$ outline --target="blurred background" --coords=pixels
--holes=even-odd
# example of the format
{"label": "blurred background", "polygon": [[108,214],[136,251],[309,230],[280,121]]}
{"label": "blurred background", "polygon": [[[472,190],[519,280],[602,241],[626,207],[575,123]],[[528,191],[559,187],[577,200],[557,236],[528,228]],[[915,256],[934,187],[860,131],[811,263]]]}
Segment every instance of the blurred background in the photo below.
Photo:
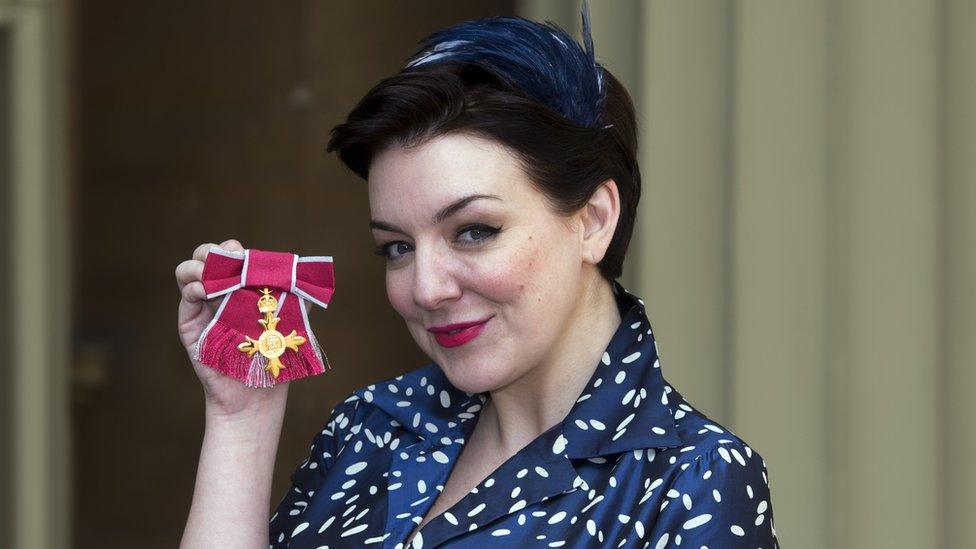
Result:
{"label": "blurred background", "polygon": [[[745,438],[767,461],[777,533],[785,548],[976,548],[971,518],[976,508],[976,360],[976,34],[976,3],[966,0],[590,1],[596,57],[628,87],[638,108],[644,195],[623,284],[644,298],[660,347],[664,376],[695,405]],[[0,344],[0,548],[177,547],[188,514],[204,425],[202,390],[177,339],[175,267],[200,243],[237,238],[247,246],[334,256],[338,288],[328,310],[312,312],[312,324],[334,370],[293,386],[276,464],[273,499],[278,500],[331,408],[355,388],[427,363],[386,298],[383,259],[372,254],[366,185],[324,152],[329,131],[377,81],[396,72],[426,34],[464,20],[499,14],[553,21],[580,37],[578,0],[182,2],[0,0]],[[275,216],[258,216],[250,206],[268,198],[287,205]]]}

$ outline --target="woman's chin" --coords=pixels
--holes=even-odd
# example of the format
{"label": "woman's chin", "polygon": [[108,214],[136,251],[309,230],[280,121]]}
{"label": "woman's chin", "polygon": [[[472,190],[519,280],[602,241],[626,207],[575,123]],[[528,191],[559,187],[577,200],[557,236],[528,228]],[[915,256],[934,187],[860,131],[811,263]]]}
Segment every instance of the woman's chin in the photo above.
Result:
{"label": "woman's chin", "polygon": [[440,365],[446,376],[453,386],[462,391],[474,394],[491,391],[504,385],[505,375],[495,367],[485,367],[473,364],[442,364]]}

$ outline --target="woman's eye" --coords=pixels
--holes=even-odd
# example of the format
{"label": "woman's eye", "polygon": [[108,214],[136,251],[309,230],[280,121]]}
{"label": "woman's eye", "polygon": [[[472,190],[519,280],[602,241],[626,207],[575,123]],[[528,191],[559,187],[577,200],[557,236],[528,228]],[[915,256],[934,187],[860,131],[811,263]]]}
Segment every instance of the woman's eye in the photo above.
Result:
{"label": "woman's eye", "polygon": [[393,254],[390,250],[395,249],[400,245],[409,246],[409,245],[401,241],[396,241],[377,246],[374,252],[375,254],[387,257],[389,260],[394,261],[399,259],[400,255]]}
{"label": "woman's eye", "polygon": [[499,232],[498,228],[491,227],[484,225],[475,225],[464,228],[458,235],[459,236],[469,233],[473,235],[471,240],[466,240],[462,239],[462,242],[467,243],[476,243],[480,241],[485,240],[493,236]]}

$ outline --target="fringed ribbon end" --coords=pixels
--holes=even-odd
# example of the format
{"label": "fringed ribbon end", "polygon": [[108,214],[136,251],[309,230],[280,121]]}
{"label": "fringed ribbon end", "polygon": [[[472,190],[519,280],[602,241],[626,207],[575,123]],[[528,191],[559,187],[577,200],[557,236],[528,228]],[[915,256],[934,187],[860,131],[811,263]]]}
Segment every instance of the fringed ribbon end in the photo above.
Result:
{"label": "fringed ribbon end", "polygon": [[306,344],[300,345],[297,352],[288,350],[280,357],[283,367],[276,378],[266,369],[267,359],[258,352],[251,356],[237,349],[237,345],[246,340],[245,335],[217,321],[203,336],[197,343],[194,359],[240,381],[250,387],[271,387],[277,384],[324,373],[325,369],[319,356],[324,356],[314,338],[308,338]]}

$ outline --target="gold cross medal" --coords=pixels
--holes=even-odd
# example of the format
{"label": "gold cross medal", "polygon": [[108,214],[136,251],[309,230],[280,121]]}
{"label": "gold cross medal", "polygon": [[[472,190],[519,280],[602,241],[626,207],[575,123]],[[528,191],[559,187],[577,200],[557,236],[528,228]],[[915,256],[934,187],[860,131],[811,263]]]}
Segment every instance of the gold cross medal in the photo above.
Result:
{"label": "gold cross medal", "polygon": [[279,360],[288,348],[297,353],[299,346],[306,343],[306,338],[298,335],[296,330],[292,330],[290,334],[286,336],[279,332],[276,328],[280,320],[275,314],[278,306],[278,300],[273,296],[268,288],[263,288],[257,304],[259,311],[265,316],[257,321],[265,329],[257,340],[245,335],[246,341],[238,345],[237,349],[246,353],[250,357],[259,352],[268,361],[264,368],[277,380],[281,369],[287,367]]}

